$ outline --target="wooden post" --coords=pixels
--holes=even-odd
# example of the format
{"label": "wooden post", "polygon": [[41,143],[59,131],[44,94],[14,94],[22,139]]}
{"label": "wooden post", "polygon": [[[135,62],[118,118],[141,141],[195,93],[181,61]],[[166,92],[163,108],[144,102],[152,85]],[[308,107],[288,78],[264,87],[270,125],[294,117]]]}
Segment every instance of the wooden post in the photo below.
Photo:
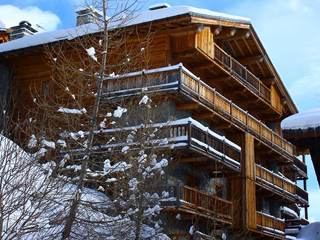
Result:
{"label": "wooden post", "polygon": [[179,70],[179,75],[178,79],[179,77],[178,82],[178,92],[181,88],[182,80],[184,72],[183,74],[183,67],[182,63],[180,63]]}
{"label": "wooden post", "polygon": [[[303,186],[305,191],[307,192],[307,181],[304,177],[303,182]],[[305,210],[305,217],[308,221],[308,207],[306,206],[304,210]],[[303,163],[306,164],[305,154],[302,155]]]}
{"label": "wooden post", "polygon": [[213,89],[213,109],[215,109],[216,95],[216,91],[217,90]]}
{"label": "wooden post", "polygon": [[254,142],[254,138],[250,133],[245,133],[244,140],[243,156],[242,169],[242,174],[244,178],[244,189],[245,199],[244,203],[245,219],[245,226],[249,229],[256,229],[257,226],[256,221],[256,189],[255,180],[256,176],[255,171],[255,163]]}
{"label": "wooden post", "polygon": [[188,145],[191,146],[191,138],[192,128],[192,124],[190,120],[188,123]]}

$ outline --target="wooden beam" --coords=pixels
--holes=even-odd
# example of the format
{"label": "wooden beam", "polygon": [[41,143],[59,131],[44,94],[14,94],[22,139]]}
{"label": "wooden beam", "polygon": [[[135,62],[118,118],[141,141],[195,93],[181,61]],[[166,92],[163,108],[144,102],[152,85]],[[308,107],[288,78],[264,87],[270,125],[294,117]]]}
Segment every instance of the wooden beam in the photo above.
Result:
{"label": "wooden beam", "polygon": [[199,104],[197,103],[178,103],[177,105],[176,103],[176,108],[180,110],[192,110],[197,109],[199,108]]}
{"label": "wooden beam", "polygon": [[243,57],[245,55],[244,50],[241,46],[240,48],[238,41],[235,39],[231,39],[232,41],[238,49],[238,50]]}
{"label": "wooden beam", "polygon": [[228,32],[229,33],[219,35],[214,38],[217,40],[227,41],[234,40],[239,40],[248,39],[251,35],[250,31],[238,31],[235,29],[233,29]]}
{"label": "wooden beam", "polygon": [[238,58],[237,60],[242,64],[246,65],[250,65],[256,63],[260,63],[264,61],[264,56],[260,54],[258,55],[249,56]]}
{"label": "wooden beam", "polygon": [[221,75],[216,77],[215,77],[208,81],[213,82],[217,82],[226,81],[232,79],[232,76],[228,75],[223,75],[223,76]]}
{"label": "wooden beam", "polygon": [[214,34],[214,36],[218,36],[221,32],[223,28],[221,27],[223,26],[219,26],[215,28],[213,28],[211,29]]}
{"label": "wooden beam", "polygon": [[202,23],[207,25],[211,25],[220,26],[231,28],[248,29],[250,29],[250,24],[246,23],[242,23],[238,22],[225,20],[221,19],[210,19],[203,17],[192,16],[191,19],[191,23]]}
{"label": "wooden beam", "polygon": [[232,128],[232,124],[227,122],[224,122],[220,124],[216,124],[212,127],[214,128],[224,130]]}
{"label": "wooden beam", "polygon": [[237,29],[233,28],[229,28],[231,29],[224,29],[223,34],[219,32],[219,34],[215,36],[215,38],[213,39],[218,40],[223,40],[232,38],[236,35],[237,31]]}
{"label": "wooden beam", "polygon": [[247,38],[243,38],[242,40],[246,46],[251,56],[252,55],[254,54],[249,44],[248,43]]}
{"label": "wooden beam", "polygon": [[173,30],[175,31],[170,30],[169,32],[170,36],[177,37],[175,36],[179,36],[188,35],[188,34],[196,32],[198,28],[198,25],[193,25],[191,26],[179,28],[179,31]]}
{"label": "wooden beam", "polygon": [[195,162],[197,163],[205,161],[207,161],[209,160],[205,157],[181,157],[183,158],[179,159],[180,162],[187,163],[195,163]]}
{"label": "wooden beam", "polygon": [[201,113],[193,114],[192,116],[196,119],[204,120],[213,118],[215,115],[215,114],[211,112],[207,112],[205,113]]}
{"label": "wooden beam", "polygon": [[272,85],[275,84],[276,78],[273,76],[269,76],[271,77],[269,77],[259,79],[268,85]]}

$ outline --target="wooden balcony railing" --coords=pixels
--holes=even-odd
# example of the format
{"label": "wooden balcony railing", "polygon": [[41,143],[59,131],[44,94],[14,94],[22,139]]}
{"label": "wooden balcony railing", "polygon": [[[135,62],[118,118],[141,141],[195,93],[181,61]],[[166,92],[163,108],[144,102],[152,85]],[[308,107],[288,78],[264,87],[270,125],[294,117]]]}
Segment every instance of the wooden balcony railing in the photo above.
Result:
{"label": "wooden balcony railing", "polygon": [[307,168],[306,164],[301,161],[296,157],[294,157],[294,165],[296,168],[299,174],[300,175],[304,177],[307,177]]}
{"label": "wooden balcony railing", "polygon": [[203,150],[210,154],[215,154],[223,158],[227,162],[238,169],[240,169],[241,153],[241,149],[237,146],[228,140],[222,137],[208,129],[206,131],[202,128],[198,127],[199,123],[197,125],[195,119],[188,124],[188,141],[191,146],[194,146]]}
{"label": "wooden balcony railing", "polygon": [[298,197],[298,198],[302,204],[303,205],[308,205],[309,200],[308,196],[308,192],[307,192],[298,186],[296,186],[296,193]]}
{"label": "wooden balcony railing", "polygon": [[173,196],[175,199],[175,203],[181,206],[185,206],[198,211],[205,214],[218,219],[229,222],[231,224],[232,220],[233,206],[232,202],[219,197],[215,195],[200,191],[198,189],[187,186],[170,186],[165,188],[169,194],[168,198],[170,201]]}
{"label": "wooden balcony railing", "polygon": [[216,112],[224,117],[228,118],[231,122],[245,130],[250,132],[256,137],[282,152],[292,158],[295,150],[293,145],[266,126],[266,125],[242,109],[219,93],[214,89],[206,84],[181,65],[166,67],[155,70],[133,73],[119,77],[109,78],[105,79],[104,96],[108,98],[112,98],[129,96],[143,92],[159,92],[180,91],[185,94],[185,96],[206,106],[211,111]]}
{"label": "wooden balcony railing", "polygon": [[285,230],[285,221],[281,219],[276,218],[272,216],[261,212],[257,212],[256,218],[257,220],[257,226],[267,229],[268,232],[275,234],[283,235]]}
{"label": "wooden balcony railing", "polygon": [[226,69],[234,76],[243,84],[248,88],[259,96],[261,97],[269,103],[271,102],[271,92],[269,88],[265,85],[262,82],[259,78],[258,78],[252,73],[244,66],[235,59],[232,57],[216,44],[214,44],[214,60],[218,62],[222,67]]}
{"label": "wooden balcony railing", "polygon": [[[117,148],[121,149],[123,146],[128,145],[133,148],[138,142],[127,143],[127,136],[135,129],[137,135],[139,135],[141,131],[149,133],[144,135],[149,136],[151,133],[155,135],[153,139],[145,140],[150,142],[144,142],[144,145],[150,144],[150,147],[164,147],[164,143],[170,147],[181,148],[191,148],[211,156],[216,160],[234,170],[240,171],[241,148],[224,137],[214,132],[200,123],[191,118],[186,118],[164,123],[152,124],[143,128],[140,126],[124,127],[124,128],[100,130],[96,132],[93,144],[93,149],[99,151],[103,151],[103,149],[111,149],[115,150]],[[78,133],[74,133],[66,140],[71,149],[77,150],[80,156],[83,149],[77,149],[77,142],[73,140],[72,136],[74,136]],[[106,144],[106,139],[110,139],[114,136],[116,140],[109,144]],[[84,133],[82,134],[86,135],[89,133]]]}
{"label": "wooden balcony railing", "polygon": [[276,187],[280,188],[280,189],[285,191],[294,195],[296,194],[296,185],[288,179],[282,177],[259,165],[256,165],[256,177],[261,179]]}
{"label": "wooden balcony railing", "polygon": [[308,193],[302,189],[294,183],[288,179],[279,175],[278,175],[263,167],[259,165],[256,165],[256,176],[257,180],[261,180],[266,182],[268,186],[274,187],[276,191],[281,192],[286,191],[286,192],[291,194],[293,196],[290,198],[297,200],[302,204],[304,205],[308,204]]}

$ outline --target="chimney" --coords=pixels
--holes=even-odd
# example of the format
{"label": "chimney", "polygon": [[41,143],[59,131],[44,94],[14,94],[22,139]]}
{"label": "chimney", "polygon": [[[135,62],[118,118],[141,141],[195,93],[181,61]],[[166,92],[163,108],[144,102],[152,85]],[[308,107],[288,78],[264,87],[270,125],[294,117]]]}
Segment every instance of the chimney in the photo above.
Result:
{"label": "chimney", "polygon": [[98,19],[102,19],[102,14],[96,9],[90,6],[86,6],[86,7],[78,9],[76,12],[77,14],[77,20],[76,25],[79,26],[85,24],[94,23],[98,23],[96,22],[100,20]]}
{"label": "chimney", "polygon": [[8,32],[4,23],[0,20],[0,44],[5,42],[9,41],[9,36]]}
{"label": "chimney", "polygon": [[21,21],[18,26],[11,27],[10,40],[18,39],[23,37],[26,36],[32,35],[36,33],[37,31],[37,30],[33,28],[31,24],[27,21]]}
{"label": "chimney", "polygon": [[154,11],[152,10],[157,10],[161,9],[170,8],[171,6],[170,4],[166,3],[158,3],[160,4],[156,4],[149,7],[149,10]]}

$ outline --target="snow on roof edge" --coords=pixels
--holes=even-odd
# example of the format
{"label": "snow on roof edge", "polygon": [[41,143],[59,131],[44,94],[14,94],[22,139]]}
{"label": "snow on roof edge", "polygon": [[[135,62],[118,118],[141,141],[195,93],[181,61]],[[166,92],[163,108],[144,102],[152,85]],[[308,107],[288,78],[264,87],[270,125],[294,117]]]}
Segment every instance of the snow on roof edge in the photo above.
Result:
{"label": "snow on roof edge", "polygon": [[[206,18],[213,19],[231,21],[240,22],[250,24],[250,19],[218,12],[212,11],[207,9],[203,9],[187,6],[171,6],[171,7],[154,10],[147,10],[142,12],[132,19],[127,22],[123,24],[115,23],[111,24],[110,28],[117,28],[126,27],[169,18],[174,17],[180,16],[188,14],[192,16],[198,16]],[[71,40],[77,37],[98,32],[99,28],[94,24],[87,24],[67,29],[62,29],[54,31],[40,33],[0,44],[0,54],[12,51],[46,44],[56,42],[63,40]]]}
{"label": "snow on roof edge", "polygon": [[316,108],[318,109],[312,109],[304,112],[298,113],[295,114],[284,119],[281,123],[281,128],[284,130],[297,130],[301,129],[304,130],[312,128],[316,128],[320,127],[320,108]]}

